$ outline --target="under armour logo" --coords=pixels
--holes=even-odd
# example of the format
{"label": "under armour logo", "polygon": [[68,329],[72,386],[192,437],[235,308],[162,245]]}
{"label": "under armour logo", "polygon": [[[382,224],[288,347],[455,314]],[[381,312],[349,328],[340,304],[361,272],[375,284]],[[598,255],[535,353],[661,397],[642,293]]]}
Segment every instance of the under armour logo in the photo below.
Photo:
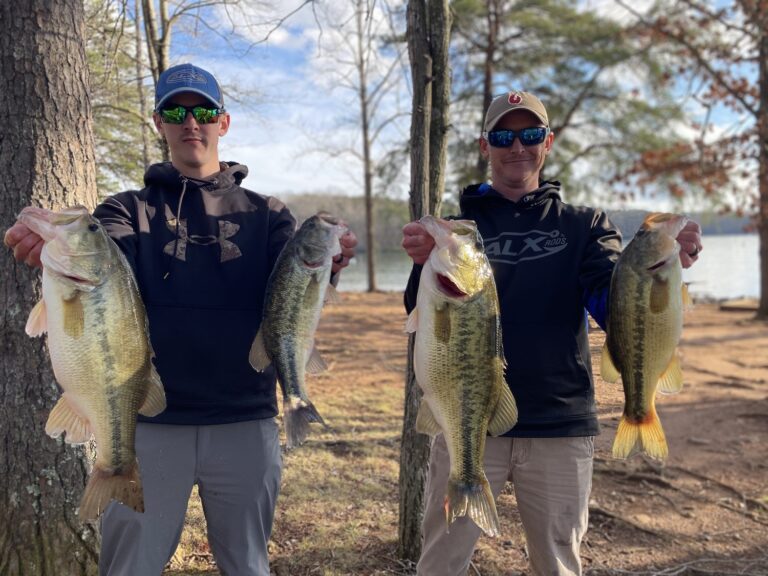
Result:
{"label": "under armour logo", "polygon": [[186,262],[187,245],[192,244],[204,246],[219,244],[221,253],[219,261],[224,262],[241,257],[242,253],[237,245],[229,239],[239,231],[240,225],[219,219],[219,235],[189,235],[186,219],[182,219],[177,222],[175,218],[166,219],[167,228],[174,233],[175,238],[166,244],[163,249],[164,253]]}
{"label": "under armour logo", "polygon": [[203,75],[192,70],[180,70],[173,73],[166,79],[166,83],[170,84],[183,83],[192,84],[190,83],[207,84],[207,79]]}

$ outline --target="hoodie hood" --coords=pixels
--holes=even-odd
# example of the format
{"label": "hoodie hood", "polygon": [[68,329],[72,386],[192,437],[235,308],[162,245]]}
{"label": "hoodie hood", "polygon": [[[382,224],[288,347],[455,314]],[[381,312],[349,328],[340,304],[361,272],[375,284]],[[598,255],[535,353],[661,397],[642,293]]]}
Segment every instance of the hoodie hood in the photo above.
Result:
{"label": "hoodie hood", "polygon": [[462,213],[471,205],[479,200],[484,201],[494,199],[508,203],[517,207],[518,210],[527,210],[540,205],[549,200],[561,200],[559,193],[561,185],[559,181],[543,181],[538,188],[522,197],[516,202],[508,199],[495,189],[488,183],[470,185],[463,190],[460,196],[460,206]]}
{"label": "hoodie hood", "polygon": [[205,179],[199,179],[183,176],[169,161],[152,165],[146,172],[144,178],[145,186],[160,186],[166,189],[176,189],[181,190],[185,182],[190,182],[210,193],[225,193],[235,186],[239,186],[248,174],[247,166],[234,162],[220,162],[221,171]]}

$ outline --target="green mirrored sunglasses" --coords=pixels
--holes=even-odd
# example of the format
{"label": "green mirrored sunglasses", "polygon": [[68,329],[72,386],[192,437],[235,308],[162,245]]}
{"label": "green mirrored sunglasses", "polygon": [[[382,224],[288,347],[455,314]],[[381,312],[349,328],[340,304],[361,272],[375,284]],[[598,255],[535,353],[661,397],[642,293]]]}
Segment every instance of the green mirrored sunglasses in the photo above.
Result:
{"label": "green mirrored sunglasses", "polygon": [[187,113],[191,113],[195,120],[200,124],[214,123],[218,121],[218,116],[225,110],[217,108],[210,108],[203,106],[188,107],[181,105],[171,105],[162,108],[158,111],[162,122],[170,124],[183,124],[186,118]]}

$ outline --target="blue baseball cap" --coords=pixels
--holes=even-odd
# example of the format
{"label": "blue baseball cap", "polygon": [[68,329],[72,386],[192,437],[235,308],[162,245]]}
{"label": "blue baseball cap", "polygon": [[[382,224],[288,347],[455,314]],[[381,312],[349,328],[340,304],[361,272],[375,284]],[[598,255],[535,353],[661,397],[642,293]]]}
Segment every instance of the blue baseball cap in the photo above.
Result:
{"label": "blue baseball cap", "polygon": [[199,94],[207,99],[218,108],[223,109],[223,97],[221,89],[215,77],[207,71],[189,63],[185,63],[170,67],[161,74],[156,87],[155,96],[155,109],[159,110],[163,104],[176,94],[190,92]]}

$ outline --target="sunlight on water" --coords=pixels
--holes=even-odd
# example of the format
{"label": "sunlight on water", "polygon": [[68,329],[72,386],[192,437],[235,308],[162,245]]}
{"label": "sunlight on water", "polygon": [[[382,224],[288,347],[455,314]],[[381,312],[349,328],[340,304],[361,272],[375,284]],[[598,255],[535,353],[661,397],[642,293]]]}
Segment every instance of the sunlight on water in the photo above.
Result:
{"label": "sunlight on water", "polygon": [[745,297],[755,298],[759,296],[760,273],[759,268],[759,245],[758,236],[753,234],[746,235],[710,235],[703,238],[703,249],[695,266],[683,272],[683,280],[689,284],[689,291],[694,296],[722,299]]}
{"label": "sunlight on water", "polygon": [[[759,297],[759,244],[757,234],[745,235],[710,235],[704,237],[704,249],[694,267],[684,271],[684,280],[689,283],[689,290],[694,297],[720,299],[747,297]],[[387,291],[402,291],[406,285],[411,266],[410,261],[405,253],[400,251],[377,254],[376,269],[376,279],[377,289]],[[366,255],[361,253],[344,271],[338,287],[343,291],[364,291],[368,289]]]}

